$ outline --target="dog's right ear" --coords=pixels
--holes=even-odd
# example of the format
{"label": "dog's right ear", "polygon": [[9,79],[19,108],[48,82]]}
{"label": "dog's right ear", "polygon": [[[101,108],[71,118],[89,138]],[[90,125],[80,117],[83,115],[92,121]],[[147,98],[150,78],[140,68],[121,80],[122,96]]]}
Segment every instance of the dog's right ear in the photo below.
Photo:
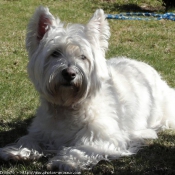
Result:
{"label": "dog's right ear", "polygon": [[[29,54],[30,57],[35,51],[37,49],[40,42],[48,31],[49,31],[51,26],[53,26],[56,21],[53,15],[50,13],[48,8],[40,6],[40,7],[37,8],[34,14],[30,20],[28,26],[27,30],[26,43],[26,47]],[[59,21],[59,19],[56,20]]]}

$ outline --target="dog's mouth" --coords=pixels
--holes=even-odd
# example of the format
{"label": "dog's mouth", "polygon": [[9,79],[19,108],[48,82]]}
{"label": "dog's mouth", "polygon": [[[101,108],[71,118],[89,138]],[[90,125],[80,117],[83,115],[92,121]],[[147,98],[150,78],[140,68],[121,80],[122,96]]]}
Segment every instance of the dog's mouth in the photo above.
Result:
{"label": "dog's mouth", "polygon": [[64,83],[66,84],[62,84],[62,86],[68,87],[72,87],[73,85],[70,83]]}
{"label": "dog's mouth", "polygon": [[70,82],[68,81],[63,83],[60,85],[67,87],[74,87],[75,85],[71,80]]}
{"label": "dog's mouth", "polygon": [[67,83],[63,83],[61,86],[65,88],[69,88],[77,92],[79,91],[78,85],[77,87],[73,82],[65,82]]}

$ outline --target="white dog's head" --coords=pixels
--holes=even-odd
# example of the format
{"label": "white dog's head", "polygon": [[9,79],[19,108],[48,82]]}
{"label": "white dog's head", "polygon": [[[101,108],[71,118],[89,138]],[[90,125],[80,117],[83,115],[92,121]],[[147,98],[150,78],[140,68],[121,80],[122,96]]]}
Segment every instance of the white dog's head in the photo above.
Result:
{"label": "white dog's head", "polygon": [[42,97],[52,103],[65,106],[70,106],[79,103],[84,99],[93,95],[98,91],[101,85],[101,80],[107,77],[108,73],[105,58],[105,51],[108,47],[108,40],[110,35],[108,23],[107,22],[103,10],[97,10],[91,19],[86,25],[74,24],[68,24],[65,28],[63,23],[61,23],[59,19],[54,17],[49,11],[48,8],[39,7],[29,22],[28,31],[26,41],[26,45],[29,56],[28,73],[37,90],[38,90]]}

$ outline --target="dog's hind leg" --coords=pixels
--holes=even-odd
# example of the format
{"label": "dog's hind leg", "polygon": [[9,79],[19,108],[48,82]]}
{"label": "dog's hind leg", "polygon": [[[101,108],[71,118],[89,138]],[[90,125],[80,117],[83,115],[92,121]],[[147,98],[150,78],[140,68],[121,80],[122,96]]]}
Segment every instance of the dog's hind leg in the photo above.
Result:
{"label": "dog's hind leg", "polygon": [[41,149],[39,145],[35,139],[29,135],[28,135],[21,137],[18,141],[18,142],[5,146],[7,147],[1,148],[0,149],[0,158],[7,161],[8,160],[13,160],[17,161],[22,160],[33,160],[38,159],[43,155]]}
{"label": "dog's hind leg", "polygon": [[139,139],[137,138],[144,139],[157,139],[158,137],[156,131],[152,129],[143,129],[145,130],[134,131],[131,136],[132,137],[134,138],[132,139]]}
{"label": "dog's hind leg", "polygon": [[175,90],[170,88],[164,95],[163,93],[164,97],[164,102],[162,106],[164,116],[162,120],[162,129],[175,129]]}

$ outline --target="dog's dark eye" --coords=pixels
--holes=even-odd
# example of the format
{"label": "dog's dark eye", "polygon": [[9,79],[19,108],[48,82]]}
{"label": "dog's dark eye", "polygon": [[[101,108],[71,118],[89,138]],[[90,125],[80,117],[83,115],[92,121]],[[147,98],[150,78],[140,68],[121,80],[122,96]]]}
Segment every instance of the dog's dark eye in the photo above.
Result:
{"label": "dog's dark eye", "polygon": [[86,56],[85,55],[81,55],[81,59],[84,60],[86,59]]}
{"label": "dog's dark eye", "polygon": [[62,55],[60,51],[55,51],[50,55],[53,57],[60,57]]}

